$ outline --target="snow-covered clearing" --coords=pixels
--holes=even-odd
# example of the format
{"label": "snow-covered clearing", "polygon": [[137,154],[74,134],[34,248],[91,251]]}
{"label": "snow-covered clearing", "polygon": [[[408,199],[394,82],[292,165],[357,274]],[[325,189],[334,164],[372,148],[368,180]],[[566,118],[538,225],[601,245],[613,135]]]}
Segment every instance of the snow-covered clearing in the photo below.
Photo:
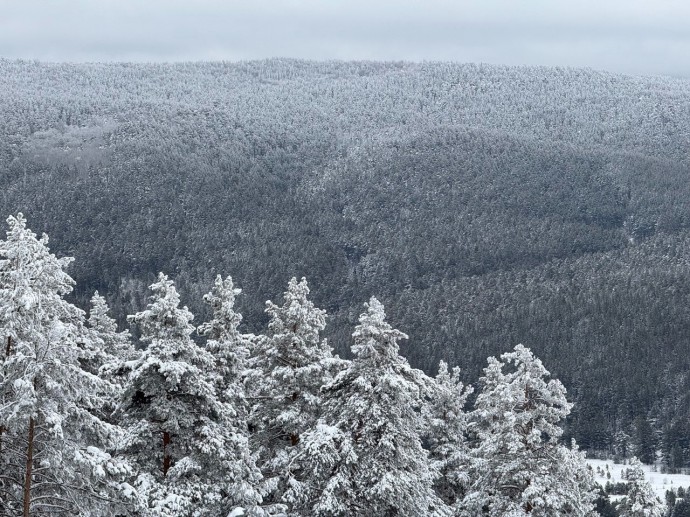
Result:
{"label": "snow-covered clearing", "polygon": [[[650,483],[655,492],[663,502],[666,490],[677,490],[680,486],[687,489],[690,485],[690,475],[686,474],[663,474],[658,471],[652,471],[651,465],[643,465],[646,480]],[[604,486],[608,480],[613,483],[622,481],[621,474],[628,465],[616,464],[611,460],[586,459],[587,463],[592,467],[597,482]],[[606,477],[607,467],[611,475],[610,480]],[[603,472],[603,477],[600,473]]]}

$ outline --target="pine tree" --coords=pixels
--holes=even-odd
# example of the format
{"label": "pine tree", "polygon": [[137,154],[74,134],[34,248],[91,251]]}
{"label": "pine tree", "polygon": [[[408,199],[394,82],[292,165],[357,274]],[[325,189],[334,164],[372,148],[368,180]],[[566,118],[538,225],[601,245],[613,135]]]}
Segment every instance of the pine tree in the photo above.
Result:
{"label": "pine tree", "polygon": [[649,464],[653,464],[656,459],[656,453],[657,447],[656,438],[651,424],[649,420],[643,416],[639,416],[635,422],[635,451],[637,456],[642,463]]}
{"label": "pine tree", "polygon": [[469,481],[469,450],[466,438],[468,420],[468,416],[464,409],[468,397],[474,390],[470,387],[465,387],[460,380],[460,370],[456,367],[450,373],[445,362],[441,360],[435,381],[431,385],[430,401],[426,406],[426,418],[429,423],[428,440],[431,460],[440,475],[434,486],[441,498],[449,505],[459,504],[462,500]]}
{"label": "pine tree", "polygon": [[[592,514],[595,495],[592,477],[576,447],[570,449],[557,442],[563,431],[558,425],[568,414],[572,405],[567,402],[565,387],[557,380],[547,380],[549,373],[527,347],[518,344],[514,351],[501,356],[501,360],[491,357],[482,379],[483,389],[476,399],[471,428],[478,442],[472,450],[472,484],[464,502],[466,515],[546,517],[555,515],[564,516],[583,516]],[[503,371],[508,367],[512,367],[511,371]]]}
{"label": "pine tree", "polygon": [[[191,338],[194,328],[191,324],[193,316],[186,307],[179,308],[179,296],[171,280],[161,273],[151,288],[154,294],[147,309],[128,318],[140,326],[143,342],[149,344],[139,359],[126,363],[131,372],[118,412],[129,434],[124,448],[139,468],[136,484],[140,494],[140,512],[144,515],[169,516],[225,515],[238,507],[244,507],[252,514],[260,514],[255,491],[243,490],[248,478],[235,479],[239,440],[232,436],[233,409],[219,399],[215,390],[214,358],[209,352],[197,346]],[[248,451],[240,451],[244,457]]]}
{"label": "pine tree", "polygon": [[323,389],[325,412],[318,426],[305,434],[299,447],[308,475],[303,481],[293,480],[287,494],[301,515],[382,517],[398,515],[415,516],[450,515],[450,510],[434,492],[433,485],[436,475],[422,446],[419,434],[425,423],[421,413],[422,395],[429,381],[422,372],[410,368],[406,360],[400,357],[397,341],[408,337],[386,323],[383,305],[373,297],[354,332],[353,359],[348,368]]}
{"label": "pine tree", "polygon": [[235,499],[243,498],[255,505],[261,503],[266,492],[271,486],[261,486],[262,476],[256,464],[256,457],[250,453],[248,424],[249,404],[247,400],[244,379],[247,374],[247,363],[252,345],[252,336],[240,333],[238,329],[242,316],[234,310],[235,298],[242,290],[235,288],[230,275],[224,280],[218,275],[212,290],[204,296],[204,301],[212,307],[212,319],[198,327],[198,333],[207,337],[206,347],[215,358],[216,388],[220,401],[232,408],[225,425],[231,439],[235,458],[231,474],[235,484]]}
{"label": "pine tree", "polygon": [[300,477],[300,460],[291,457],[294,453],[293,449],[299,442],[302,434],[314,428],[320,415],[321,401],[320,388],[331,380],[334,372],[341,368],[342,361],[332,355],[332,350],[320,335],[326,324],[326,314],[324,310],[316,308],[308,298],[309,290],[306,279],[299,281],[292,277],[285,293],[282,307],[267,301],[266,311],[270,316],[269,335],[258,340],[252,357],[251,394],[256,402],[252,411],[252,423],[256,430],[252,440],[261,453],[262,469],[266,478],[274,478],[279,484],[275,497],[278,501],[285,488],[284,484],[287,480]]}
{"label": "pine tree", "polygon": [[137,355],[137,351],[134,349],[129,331],[118,332],[115,320],[108,315],[109,309],[105,299],[96,291],[91,300],[91,307],[87,322],[89,339],[85,340],[80,343],[82,357],[80,361],[84,369],[112,383],[113,389],[104,402],[103,406],[97,410],[97,414],[106,421],[114,422],[112,414],[122,394],[123,385],[126,380],[120,365],[129,360],[133,360]]}
{"label": "pine tree", "polygon": [[619,430],[614,434],[613,441],[613,445],[614,453],[621,458],[627,458],[631,448],[631,443],[632,439],[630,435],[624,430]]}
{"label": "pine tree", "polygon": [[641,462],[635,457],[633,457],[624,472],[624,478],[628,483],[628,492],[627,496],[618,508],[620,517],[660,517],[664,516],[663,505],[645,478]]}
{"label": "pine tree", "polygon": [[247,374],[247,363],[255,336],[242,334],[238,329],[243,317],[234,310],[235,298],[241,293],[241,289],[235,288],[232,279],[229,275],[224,281],[219,274],[211,291],[204,296],[204,301],[212,308],[212,319],[200,325],[197,330],[199,334],[207,338],[206,348],[213,354],[215,360],[217,377],[217,387],[220,395],[235,402],[239,411],[246,415],[248,410],[244,382],[244,378]]}
{"label": "pine tree", "polygon": [[669,517],[690,517],[690,502],[684,499],[678,499],[672,507],[669,514]]}
{"label": "pine tree", "polygon": [[131,337],[128,329],[118,333],[117,323],[109,314],[110,310],[108,306],[105,298],[96,291],[91,299],[91,307],[87,323],[89,327],[95,335],[95,339],[99,341],[100,347],[96,371],[100,371],[103,366],[107,365],[112,368],[111,364],[116,364],[120,362],[132,360],[138,355],[132,344]]}
{"label": "pine tree", "polygon": [[72,291],[74,282],[64,270],[73,259],[56,257],[47,249],[48,239],[44,234],[39,240],[28,228],[22,214],[8,218],[7,240],[0,242],[0,331],[5,344],[0,379],[0,494],[0,510],[6,515],[87,515],[117,510],[122,493],[131,489],[120,480],[130,472],[127,464],[111,456],[108,452],[120,435],[118,428],[102,421],[96,414],[113,386],[82,369],[84,344],[90,339],[84,327],[84,313],[62,298]]}

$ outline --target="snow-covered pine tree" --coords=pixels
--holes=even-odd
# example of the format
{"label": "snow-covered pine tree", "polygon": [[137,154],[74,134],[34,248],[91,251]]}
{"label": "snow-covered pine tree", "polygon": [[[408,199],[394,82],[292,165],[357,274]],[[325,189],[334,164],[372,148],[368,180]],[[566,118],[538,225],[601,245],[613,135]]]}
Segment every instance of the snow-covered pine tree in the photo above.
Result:
{"label": "snow-covered pine tree", "polygon": [[100,345],[100,352],[97,356],[98,359],[96,371],[100,370],[103,366],[108,365],[108,371],[112,368],[111,364],[116,364],[120,362],[132,360],[138,355],[133,346],[130,333],[126,330],[119,332],[116,321],[109,314],[110,310],[108,306],[105,298],[96,291],[91,299],[91,306],[87,322],[88,326],[93,332]]}
{"label": "snow-covered pine tree", "polygon": [[255,492],[243,490],[247,479],[235,479],[238,441],[232,435],[233,408],[218,398],[215,389],[215,363],[212,354],[196,345],[190,336],[195,330],[191,323],[193,316],[186,307],[179,308],[180,299],[172,281],[162,273],[151,287],[153,295],[147,309],[128,318],[141,327],[142,341],[149,345],[139,358],[124,364],[131,372],[118,412],[129,436],[123,448],[139,469],[136,484],[140,494],[140,514],[155,516],[224,516],[237,507],[245,508],[248,514],[261,514]]}
{"label": "snow-covered pine tree", "polygon": [[244,384],[244,377],[247,373],[247,363],[252,346],[254,335],[243,335],[238,329],[243,317],[234,310],[236,296],[241,293],[241,289],[235,288],[230,275],[224,280],[218,275],[211,291],[204,296],[204,300],[212,309],[212,319],[200,325],[197,330],[199,334],[207,338],[206,348],[213,354],[215,361],[219,394],[236,403],[236,410],[245,415],[248,409]]}
{"label": "snow-covered pine tree", "polygon": [[565,387],[556,379],[547,380],[549,373],[528,348],[518,344],[513,351],[502,355],[501,360],[491,357],[482,380],[483,388],[476,400],[470,427],[478,442],[472,450],[471,485],[463,503],[465,515],[498,517],[509,516],[551,517],[555,515],[564,516],[581,516],[592,515],[595,495],[592,478],[575,446],[572,450],[558,442],[562,432],[559,424],[568,414],[572,405],[567,402]]}
{"label": "snow-covered pine tree", "polygon": [[252,344],[252,336],[241,334],[238,328],[243,316],[234,310],[236,296],[241,293],[241,289],[235,288],[230,275],[224,280],[218,275],[211,291],[204,296],[204,301],[212,308],[212,319],[200,325],[197,330],[200,335],[207,337],[206,349],[212,353],[215,363],[215,373],[216,391],[221,402],[230,406],[231,410],[225,423],[234,451],[234,459],[232,477],[235,483],[234,489],[239,493],[233,497],[240,499],[239,494],[257,504],[263,501],[263,497],[273,486],[262,486],[262,476],[256,464],[256,457],[250,453],[248,424],[249,404],[247,400],[244,379],[247,373],[247,362]]}
{"label": "snow-covered pine tree", "polygon": [[662,517],[665,513],[662,503],[656,495],[648,482],[646,481],[641,462],[638,458],[633,457],[624,472],[624,478],[628,483],[628,493],[626,497],[618,507],[620,517]]}
{"label": "snow-covered pine tree", "polygon": [[96,291],[91,300],[91,307],[87,321],[88,339],[80,341],[81,354],[80,363],[85,370],[106,380],[112,385],[113,389],[104,399],[104,405],[96,410],[97,415],[107,421],[114,423],[113,412],[121,397],[125,376],[121,374],[120,367],[123,363],[136,357],[137,353],[133,346],[129,331],[118,332],[115,320],[108,315],[109,309],[105,299]]}
{"label": "snow-covered pine tree", "polygon": [[412,369],[404,358],[400,357],[397,341],[408,337],[385,322],[384,308],[378,300],[372,297],[354,333],[353,359],[348,367],[323,389],[325,413],[315,430],[306,432],[298,448],[304,462],[306,477],[301,481],[293,480],[287,494],[300,515],[381,517],[402,515],[410,517],[450,515],[450,510],[434,492],[433,485],[436,474],[421,443],[420,434],[424,421],[421,411],[423,391],[429,380],[421,371]]}
{"label": "snow-covered pine tree", "polygon": [[84,312],[62,299],[72,290],[74,282],[64,270],[72,258],[56,258],[47,248],[48,238],[44,235],[39,239],[28,229],[23,215],[8,218],[7,240],[0,242],[0,332],[4,343],[0,380],[0,423],[2,430],[0,453],[0,512],[4,515],[107,515],[118,508],[122,493],[130,488],[120,480],[130,472],[127,464],[112,457],[107,451],[120,434],[118,428],[102,421],[96,414],[113,386],[82,369],[83,349],[90,336],[84,327]]}
{"label": "snow-covered pine tree", "polygon": [[260,453],[262,471],[268,479],[274,478],[278,486],[273,498],[279,501],[285,488],[285,480],[301,478],[299,458],[294,458],[293,448],[299,443],[302,433],[314,429],[321,410],[320,388],[332,379],[333,373],[342,367],[343,361],[332,355],[332,350],[320,334],[326,324],[326,312],[315,307],[308,297],[310,291],[306,279],[302,278],[300,282],[292,278],[284,295],[283,305],[279,306],[269,301],[266,310],[270,317],[268,336],[257,340],[251,362],[252,372],[249,381],[254,404],[251,420],[256,431],[253,436],[253,442]]}
{"label": "snow-covered pine tree", "polygon": [[469,482],[469,453],[466,435],[467,431],[468,415],[464,409],[468,397],[474,390],[470,387],[465,387],[460,380],[460,369],[456,367],[450,372],[445,362],[441,360],[435,382],[431,383],[430,399],[425,406],[425,417],[428,422],[428,441],[431,460],[440,475],[434,486],[440,497],[450,506],[461,502]]}

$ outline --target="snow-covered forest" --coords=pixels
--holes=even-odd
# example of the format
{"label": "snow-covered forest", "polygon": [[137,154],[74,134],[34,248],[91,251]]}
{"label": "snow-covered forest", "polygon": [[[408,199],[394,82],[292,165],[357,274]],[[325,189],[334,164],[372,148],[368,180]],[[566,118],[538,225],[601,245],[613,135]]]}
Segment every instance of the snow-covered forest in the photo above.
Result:
{"label": "snow-covered forest", "polygon": [[201,319],[211,314],[201,299],[217,274],[230,274],[246,293],[238,302],[248,331],[259,333],[269,324],[263,301],[278,298],[287,279],[306,277],[315,285],[315,302],[330,312],[325,334],[340,357],[349,357],[349,337],[361,311],[361,301],[374,295],[386,305],[391,325],[406,329],[411,339],[399,344],[410,364],[434,376],[439,360],[464,367],[467,383],[476,384],[489,356],[499,356],[520,341],[529,345],[568,389],[574,408],[564,425],[566,439],[575,438],[584,449],[622,457],[636,454],[648,463],[659,450],[668,469],[690,468],[690,355],[686,346],[690,328],[690,190],[688,153],[690,129],[690,85],[681,79],[630,77],[588,70],[433,63],[315,62],[276,60],[237,63],[72,65],[0,60],[0,214],[30,213],[35,226],[51,235],[56,252],[77,258],[70,273],[78,282],[69,299],[84,310],[95,289],[104,294],[119,323],[142,307],[159,270],[174,276],[183,301]]}
{"label": "snow-covered forest", "polygon": [[[184,515],[187,510],[224,517],[241,506],[247,514],[338,515],[512,515],[586,515],[594,503],[600,516],[637,515],[621,492],[648,495],[647,489],[610,486],[611,500],[594,488],[579,451],[627,463],[629,484],[640,479],[632,457],[667,473],[690,470],[690,158],[690,82],[680,79],[631,77],[590,70],[441,63],[315,62],[282,59],[233,63],[129,64],[62,64],[0,59],[0,214],[28,214],[31,226],[50,235],[57,260],[16,215],[2,249],[3,396],[0,407],[0,498],[6,515],[63,513]],[[686,512],[683,491],[667,509]]]}
{"label": "snow-covered forest", "polygon": [[[498,357],[489,358],[471,405],[472,388],[463,384],[461,370],[440,362],[435,378],[409,366],[397,343],[409,337],[387,323],[383,305],[373,296],[364,305],[350,342],[351,360],[338,357],[323,335],[327,312],[313,305],[306,279],[291,279],[279,303],[266,302],[267,330],[260,334],[243,334],[235,302],[241,291],[230,278],[218,276],[203,300],[209,307],[209,320],[199,323],[181,301],[173,281],[161,272],[151,286],[148,305],[126,318],[138,329],[139,339],[119,330],[102,295],[94,293],[88,314],[66,300],[75,283],[65,270],[73,259],[50,253],[47,235],[37,238],[22,215],[8,217],[7,239],[0,242],[0,325],[4,343],[0,375],[0,515],[187,516],[289,515],[294,516],[584,516],[607,515],[662,517],[664,511],[635,458],[625,472],[625,495],[614,510],[575,443],[563,444],[561,424],[571,411],[564,387],[523,344]],[[616,513],[596,513],[599,506]]]}

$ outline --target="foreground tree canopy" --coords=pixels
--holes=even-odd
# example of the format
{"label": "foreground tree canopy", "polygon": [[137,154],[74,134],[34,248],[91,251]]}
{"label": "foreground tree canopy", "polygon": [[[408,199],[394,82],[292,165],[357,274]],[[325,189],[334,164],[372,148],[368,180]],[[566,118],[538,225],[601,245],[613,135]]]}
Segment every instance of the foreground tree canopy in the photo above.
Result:
{"label": "foreground tree canopy", "polygon": [[[409,337],[388,324],[382,303],[372,296],[352,333],[351,360],[340,359],[321,336],[327,315],[311,301],[306,280],[291,279],[281,305],[267,302],[270,319],[267,335],[242,334],[238,328],[242,317],[233,309],[239,292],[230,278],[218,278],[204,299],[212,308],[211,319],[194,328],[192,312],[182,306],[173,281],[160,272],[146,308],[127,318],[141,331],[136,345],[127,332],[118,332],[102,296],[93,295],[90,317],[65,299],[75,284],[64,270],[71,260],[50,254],[47,236],[37,239],[21,214],[8,219],[7,239],[0,242],[0,328],[5,344],[0,375],[0,506],[1,515],[172,516],[304,515],[334,516],[593,516],[597,491],[593,477],[576,445],[563,445],[561,424],[571,409],[563,384],[554,379],[529,349],[519,345],[499,358],[489,358],[473,408],[464,408],[471,391],[459,381],[459,371],[441,363],[436,379],[411,366],[401,355],[398,342]],[[629,494],[621,506],[624,515],[661,515],[660,504],[645,482],[638,461],[628,471]],[[194,340],[195,330],[206,340]]]}

